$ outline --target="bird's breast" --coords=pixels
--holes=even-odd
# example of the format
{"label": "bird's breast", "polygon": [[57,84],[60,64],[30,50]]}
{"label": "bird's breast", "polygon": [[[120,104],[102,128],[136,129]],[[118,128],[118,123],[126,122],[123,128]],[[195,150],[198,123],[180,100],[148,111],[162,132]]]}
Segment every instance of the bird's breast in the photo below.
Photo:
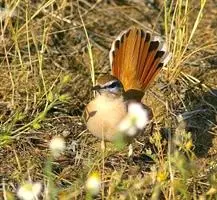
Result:
{"label": "bird's breast", "polygon": [[87,105],[86,110],[86,119],[87,127],[92,134],[100,138],[111,142],[114,136],[116,132],[117,134],[117,128],[121,120],[126,116],[127,112],[126,106],[124,102],[122,97],[118,97],[118,98],[105,95],[99,95],[92,101]]}

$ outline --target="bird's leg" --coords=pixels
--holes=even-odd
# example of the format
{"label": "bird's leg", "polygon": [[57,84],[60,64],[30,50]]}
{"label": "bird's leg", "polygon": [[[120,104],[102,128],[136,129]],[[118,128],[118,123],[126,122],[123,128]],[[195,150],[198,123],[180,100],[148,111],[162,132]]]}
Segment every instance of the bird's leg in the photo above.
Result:
{"label": "bird's leg", "polygon": [[101,140],[101,149],[104,153],[106,147],[105,146],[105,141],[103,140]]}
{"label": "bird's leg", "polygon": [[133,147],[131,143],[128,147],[128,151],[129,149],[128,154],[129,159],[133,154]]}

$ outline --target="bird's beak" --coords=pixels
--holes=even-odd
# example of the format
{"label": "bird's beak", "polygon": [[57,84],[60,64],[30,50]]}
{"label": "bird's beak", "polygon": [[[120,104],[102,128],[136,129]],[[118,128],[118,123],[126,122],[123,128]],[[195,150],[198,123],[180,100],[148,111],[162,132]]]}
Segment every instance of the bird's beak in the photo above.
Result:
{"label": "bird's beak", "polygon": [[98,85],[96,85],[92,87],[92,90],[94,91],[98,91],[102,88]]}

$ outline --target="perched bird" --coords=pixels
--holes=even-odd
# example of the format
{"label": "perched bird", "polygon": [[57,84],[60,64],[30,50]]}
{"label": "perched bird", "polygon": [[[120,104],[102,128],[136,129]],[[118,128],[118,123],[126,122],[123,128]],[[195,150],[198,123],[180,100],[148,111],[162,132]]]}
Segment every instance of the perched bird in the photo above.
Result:
{"label": "perched bird", "polygon": [[93,88],[97,93],[96,97],[85,107],[85,115],[87,127],[90,132],[97,137],[106,141],[113,141],[117,132],[119,124],[128,113],[128,108],[129,102],[140,102],[148,113],[150,121],[152,117],[152,110],[146,106],[141,102],[144,95],[144,92],[163,66],[169,61],[169,54],[166,50],[165,45],[159,37],[153,37],[150,33],[138,28],[133,27],[122,32],[113,43],[110,53],[111,74],[107,74],[99,77],[96,82],[96,84]]}

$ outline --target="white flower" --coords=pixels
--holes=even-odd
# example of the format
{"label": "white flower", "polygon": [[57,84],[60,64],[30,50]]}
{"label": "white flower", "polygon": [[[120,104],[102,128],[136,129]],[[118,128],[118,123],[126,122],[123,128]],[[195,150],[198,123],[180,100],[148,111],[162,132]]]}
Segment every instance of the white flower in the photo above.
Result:
{"label": "white flower", "polygon": [[90,194],[95,195],[99,193],[101,185],[101,181],[98,173],[94,172],[96,173],[92,173],[88,179],[87,178],[86,187],[87,189]]}
{"label": "white flower", "polygon": [[0,19],[4,19],[8,17],[12,17],[16,14],[14,10],[7,8],[1,8],[0,6]]}
{"label": "white flower", "polygon": [[132,119],[131,120],[130,116],[127,115],[121,122],[119,125],[119,131],[122,132],[127,133],[127,135],[132,136],[136,135],[136,134],[138,130],[136,127],[137,126],[134,126]]}
{"label": "white flower", "polygon": [[53,156],[56,157],[60,156],[61,153],[65,150],[66,146],[64,139],[61,137],[54,137],[50,142],[49,147]]}
{"label": "white flower", "polygon": [[144,129],[147,124],[148,124],[149,120],[149,114],[147,109],[145,109],[141,103],[137,103],[133,102],[135,103],[130,103],[128,106],[128,112],[127,116],[123,119],[119,125],[119,130],[120,132],[124,132],[130,136],[134,136],[138,131]]}
{"label": "white flower", "polygon": [[38,199],[38,195],[39,195],[42,189],[42,187],[41,183],[38,182],[34,183],[28,182],[18,188],[17,194],[18,198],[24,200],[36,200]]}
{"label": "white flower", "polygon": [[139,129],[143,129],[147,125],[149,121],[148,110],[144,108],[142,104],[140,103],[130,103],[128,107],[128,115],[129,115],[133,118],[135,119],[135,126]]}

